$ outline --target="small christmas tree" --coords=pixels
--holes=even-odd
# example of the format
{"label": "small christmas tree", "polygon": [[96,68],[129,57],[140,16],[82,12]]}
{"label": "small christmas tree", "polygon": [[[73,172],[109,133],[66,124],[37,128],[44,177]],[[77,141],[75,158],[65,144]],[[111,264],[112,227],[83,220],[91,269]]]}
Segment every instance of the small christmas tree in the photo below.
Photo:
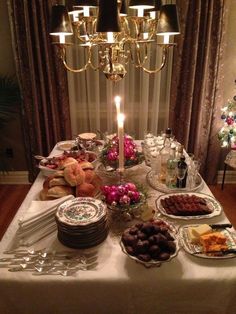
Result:
{"label": "small christmas tree", "polygon": [[[222,111],[221,118],[224,124],[222,128],[220,130],[218,134],[218,137],[221,142],[221,147],[236,147],[236,94],[231,101],[230,99],[227,103],[221,110]],[[236,85],[236,81],[235,79],[235,83]]]}

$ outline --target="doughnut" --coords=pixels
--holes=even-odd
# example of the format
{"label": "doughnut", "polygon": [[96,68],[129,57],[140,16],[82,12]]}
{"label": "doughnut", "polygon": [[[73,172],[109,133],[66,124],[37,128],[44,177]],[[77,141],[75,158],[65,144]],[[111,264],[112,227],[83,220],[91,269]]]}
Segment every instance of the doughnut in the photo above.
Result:
{"label": "doughnut", "polygon": [[85,174],[84,172],[78,163],[76,161],[76,164],[72,164],[68,166],[64,169],[64,176],[65,180],[69,183],[70,186],[75,186],[79,185],[83,183],[85,179]]}
{"label": "doughnut", "polygon": [[56,177],[58,178],[54,178],[49,181],[49,187],[58,186],[64,186],[68,185],[67,181],[64,181],[66,180],[62,177]]}
{"label": "doughnut", "polygon": [[73,190],[72,187],[68,186],[55,186],[53,187],[48,190],[47,197],[56,198],[60,198],[64,196],[66,196],[72,194],[73,194]]}
{"label": "doughnut", "polygon": [[91,183],[94,178],[96,175],[94,171],[89,169],[84,171],[85,175],[85,182],[87,183]]}
{"label": "doughnut", "polygon": [[96,191],[95,187],[91,184],[85,182],[80,185],[76,187],[76,196],[79,197],[93,197]]}
{"label": "doughnut", "polygon": [[102,181],[100,177],[95,173],[93,178],[91,182],[90,183],[95,186],[96,189],[99,190],[102,184]]}

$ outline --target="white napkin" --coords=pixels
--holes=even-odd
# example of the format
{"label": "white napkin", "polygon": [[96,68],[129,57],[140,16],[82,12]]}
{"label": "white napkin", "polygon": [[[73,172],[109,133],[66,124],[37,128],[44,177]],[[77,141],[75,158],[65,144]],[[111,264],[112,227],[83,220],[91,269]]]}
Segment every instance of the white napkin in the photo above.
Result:
{"label": "white napkin", "polygon": [[29,208],[24,216],[18,221],[19,227],[16,233],[16,237],[17,237],[20,245],[25,246],[29,246],[37,242],[53,232],[57,229],[55,219],[55,214],[59,205],[60,205],[66,201],[73,199],[74,197],[73,195],[69,195],[56,200],[48,201],[32,201]]}

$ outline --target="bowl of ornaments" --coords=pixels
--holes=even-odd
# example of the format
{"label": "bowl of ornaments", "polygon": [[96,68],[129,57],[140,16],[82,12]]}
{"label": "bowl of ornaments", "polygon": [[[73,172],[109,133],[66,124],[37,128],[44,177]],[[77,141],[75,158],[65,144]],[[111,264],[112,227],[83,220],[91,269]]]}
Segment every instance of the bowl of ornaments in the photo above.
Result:
{"label": "bowl of ornaments", "polygon": [[[119,166],[119,139],[117,135],[113,135],[113,136],[107,138],[100,156],[100,161],[107,171],[112,171],[116,170]],[[144,156],[142,152],[138,151],[137,145],[132,137],[128,135],[124,135],[124,167],[127,169],[139,164],[143,162],[144,160]]]}
{"label": "bowl of ornaments", "polygon": [[147,196],[143,188],[131,182],[126,182],[128,183],[124,183],[116,185],[105,185],[101,187],[102,197],[106,203],[108,208],[115,214],[121,215],[126,220],[130,220],[133,218],[139,218],[143,211],[144,205],[146,204]]}

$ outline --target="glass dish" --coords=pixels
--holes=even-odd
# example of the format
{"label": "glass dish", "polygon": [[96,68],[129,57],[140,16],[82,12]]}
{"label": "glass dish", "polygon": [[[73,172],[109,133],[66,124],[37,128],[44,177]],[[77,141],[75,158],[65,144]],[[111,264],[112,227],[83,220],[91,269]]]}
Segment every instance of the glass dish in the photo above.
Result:
{"label": "glass dish", "polygon": [[[141,264],[147,268],[156,267],[160,267],[162,263],[168,262],[172,260],[175,256],[176,257],[180,248],[179,245],[179,241],[178,241],[176,228],[171,224],[161,219],[157,219],[155,220],[161,222],[164,226],[168,228],[168,231],[174,239],[173,243],[174,242],[176,246],[176,249],[174,253],[170,255],[169,259],[162,261],[153,259],[148,262],[143,261],[138,258],[135,256],[129,254],[126,249],[124,244],[123,243],[121,239],[120,244],[123,253],[136,262]],[[129,228],[125,230],[124,233],[128,231]]]}

